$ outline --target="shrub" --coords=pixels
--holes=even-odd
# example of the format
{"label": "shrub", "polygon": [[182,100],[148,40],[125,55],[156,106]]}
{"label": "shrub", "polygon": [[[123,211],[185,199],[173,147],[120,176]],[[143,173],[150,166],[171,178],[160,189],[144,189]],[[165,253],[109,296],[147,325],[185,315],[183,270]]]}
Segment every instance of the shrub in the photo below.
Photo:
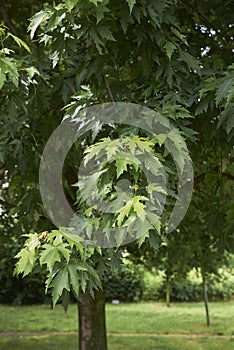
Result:
{"label": "shrub", "polygon": [[144,288],[143,292],[142,299],[146,301],[150,300],[151,301],[155,300],[155,301],[159,300],[159,292],[158,294],[159,289],[162,284],[162,273],[152,273],[147,270],[146,270],[144,274]]}
{"label": "shrub", "polygon": [[[184,282],[179,283],[171,282],[170,289],[170,300],[174,302],[197,301],[203,301],[203,288],[202,284],[201,277],[197,276],[192,272],[187,277]],[[220,276],[210,276],[208,283],[208,299],[211,301],[226,301],[231,300],[234,293],[234,278],[233,274],[224,269],[220,269]],[[151,274],[145,278],[145,287],[143,293],[143,299],[147,301],[148,300],[153,300],[160,301],[165,300],[166,294],[166,283],[164,279],[156,275]]]}
{"label": "shrub", "polygon": [[133,263],[122,264],[120,270],[116,273],[110,272],[106,275],[105,282],[106,296],[106,300],[109,302],[115,299],[119,300],[123,302],[130,302],[137,301],[141,299],[144,288],[144,284],[143,280],[144,276],[142,268],[132,264]]}

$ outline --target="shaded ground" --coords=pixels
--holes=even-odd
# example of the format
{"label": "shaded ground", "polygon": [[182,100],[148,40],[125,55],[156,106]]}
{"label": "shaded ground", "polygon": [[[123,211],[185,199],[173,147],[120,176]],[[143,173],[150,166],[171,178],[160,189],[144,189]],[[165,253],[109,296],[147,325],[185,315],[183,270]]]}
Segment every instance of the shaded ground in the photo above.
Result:
{"label": "shaded ground", "polygon": [[[108,336],[127,337],[169,337],[190,338],[223,338],[225,339],[234,338],[234,335],[213,335],[208,333],[194,334],[178,334],[180,333],[172,334],[164,334],[138,333],[107,333]],[[30,336],[39,335],[37,336],[44,335],[62,335],[77,334],[77,332],[0,332],[0,337],[13,336]]]}

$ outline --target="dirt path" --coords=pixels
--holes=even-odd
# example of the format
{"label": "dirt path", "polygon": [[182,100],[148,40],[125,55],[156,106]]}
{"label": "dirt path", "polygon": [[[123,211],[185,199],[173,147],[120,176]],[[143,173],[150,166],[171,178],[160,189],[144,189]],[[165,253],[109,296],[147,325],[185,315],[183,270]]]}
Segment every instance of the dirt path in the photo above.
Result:
{"label": "dirt path", "polygon": [[[207,333],[197,334],[158,334],[140,333],[134,334],[136,333],[107,333],[108,336],[129,337],[165,337],[174,338],[172,337],[181,338],[222,338],[227,339],[234,338],[234,335],[215,335]],[[6,337],[27,336],[39,336],[58,335],[64,335],[77,334],[77,332],[0,332],[0,337]]]}

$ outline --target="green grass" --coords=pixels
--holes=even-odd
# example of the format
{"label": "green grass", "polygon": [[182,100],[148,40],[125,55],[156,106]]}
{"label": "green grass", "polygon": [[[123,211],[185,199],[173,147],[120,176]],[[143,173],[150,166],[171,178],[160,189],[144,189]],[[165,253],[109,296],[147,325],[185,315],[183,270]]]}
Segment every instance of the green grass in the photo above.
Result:
{"label": "green grass", "polygon": [[[120,336],[127,333],[166,334],[205,334],[209,333],[215,335],[221,334],[226,335],[234,335],[234,302],[210,303],[210,310],[212,326],[208,329],[205,324],[205,318],[204,307],[202,303],[182,303],[174,304],[169,308],[160,303],[150,303],[107,305],[107,329],[108,333],[117,333],[120,335],[114,336],[108,335],[109,350],[219,350],[221,349],[230,350],[234,349],[234,338],[188,338],[176,337],[170,338],[162,337]],[[61,306],[57,306],[53,311],[47,305],[37,306],[25,306],[15,307],[2,305],[0,308],[0,332],[77,332],[77,310],[76,305],[70,305],[67,315],[63,313]],[[50,350],[62,350],[67,349],[72,350],[77,349],[77,334],[39,334],[37,335],[28,335],[8,336],[0,337],[0,349],[3,350]]]}
{"label": "green grass", "polygon": [[[175,333],[192,334],[207,333],[208,330],[205,323],[205,312],[203,303],[182,303],[174,304],[168,309],[164,304],[156,303],[140,303],[138,304],[132,304],[108,305],[107,312],[107,317],[108,331],[113,332],[120,333],[124,332],[129,333]],[[234,303],[228,302],[230,303],[210,303],[211,326],[209,329],[209,333],[214,334],[221,334],[229,335],[234,334]]]}
{"label": "green grass", "polygon": [[[222,349],[229,350],[233,350],[234,346],[234,339],[207,339],[209,338],[201,339],[164,338],[160,337],[159,338],[131,337],[117,337],[109,336],[108,339],[109,350],[187,350],[218,350]],[[6,337],[0,338],[0,350],[62,350],[66,349],[71,350],[76,350],[78,346],[77,337],[74,335],[47,335],[43,336],[36,336]]]}
{"label": "green grass", "polygon": [[[208,329],[205,324],[205,313],[203,303],[179,303],[173,304],[168,309],[164,304],[158,303],[120,304],[116,305],[108,304],[106,308],[108,332],[115,333],[173,333],[194,334],[205,333],[231,335],[234,334],[234,302],[222,302],[218,303],[210,303],[211,327]],[[77,310],[76,305],[71,305],[66,315],[60,306],[58,306],[52,311],[48,305],[28,306],[20,306],[18,307],[1,305],[0,308],[0,332],[15,331],[34,331],[38,332],[53,331],[77,331]]]}

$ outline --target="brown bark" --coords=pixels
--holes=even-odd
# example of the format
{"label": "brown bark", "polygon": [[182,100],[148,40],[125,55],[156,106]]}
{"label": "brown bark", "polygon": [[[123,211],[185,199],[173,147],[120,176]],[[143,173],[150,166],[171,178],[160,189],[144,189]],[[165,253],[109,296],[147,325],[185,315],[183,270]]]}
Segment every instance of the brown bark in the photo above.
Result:
{"label": "brown bark", "polygon": [[89,290],[82,294],[82,301],[78,301],[78,308],[79,330],[79,350],[107,350],[106,326],[105,317],[105,298],[103,290],[99,290],[94,292],[94,298],[90,295]]}
{"label": "brown bark", "polygon": [[205,274],[202,274],[203,284],[203,295],[205,307],[206,315],[206,322],[208,328],[210,325],[210,320],[209,311],[208,302],[207,287],[206,278]]}
{"label": "brown bark", "polygon": [[170,281],[171,280],[167,279],[166,286],[166,301],[167,307],[170,307]]}

